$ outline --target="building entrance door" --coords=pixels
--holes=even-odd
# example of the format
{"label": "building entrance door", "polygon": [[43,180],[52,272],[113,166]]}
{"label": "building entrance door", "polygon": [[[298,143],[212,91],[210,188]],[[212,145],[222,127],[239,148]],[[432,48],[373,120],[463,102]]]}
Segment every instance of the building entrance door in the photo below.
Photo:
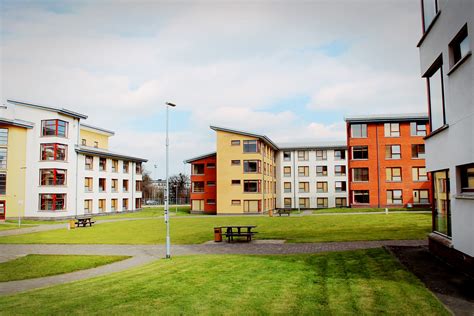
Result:
{"label": "building entrance door", "polygon": [[6,214],[6,201],[0,201],[0,220],[5,220]]}

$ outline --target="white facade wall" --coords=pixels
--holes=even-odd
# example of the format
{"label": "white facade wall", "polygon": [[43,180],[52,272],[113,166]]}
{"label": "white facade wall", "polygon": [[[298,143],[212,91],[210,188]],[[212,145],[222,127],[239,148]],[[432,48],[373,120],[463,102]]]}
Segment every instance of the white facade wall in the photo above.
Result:
{"label": "white facade wall", "polygon": [[[308,151],[308,161],[298,161],[298,149],[281,149],[277,154],[277,208],[284,208],[284,198],[292,198],[292,208],[299,208],[299,198],[309,198],[310,204],[310,208],[317,208],[317,198],[328,198],[328,208],[336,207],[336,198],[346,198],[346,204],[348,201],[348,193],[347,160],[347,150],[344,149],[346,159],[342,160],[336,160],[334,154],[334,149],[319,148],[303,149]],[[346,192],[335,192],[335,181],[346,181]],[[328,193],[321,193],[317,192],[317,182],[328,182]],[[335,165],[341,165],[346,167],[346,176],[335,176]],[[298,166],[309,166],[309,177],[303,177],[298,175]],[[328,176],[316,176],[316,166],[327,166]],[[309,182],[309,193],[299,193],[299,182]],[[327,160],[316,160],[316,150],[325,150],[327,154]],[[291,167],[291,177],[285,177],[283,171],[286,166]],[[284,182],[291,182],[291,192],[289,193],[284,191]],[[291,161],[285,161],[284,159],[284,152],[291,152]]]}
{"label": "white facade wall", "polygon": [[450,185],[452,244],[454,248],[469,255],[474,257],[474,197],[467,194],[461,194],[459,166],[474,162],[474,83],[473,79],[474,71],[473,56],[468,57],[456,70],[449,74],[450,68],[450,59],[449,44],[466,23],[470,45],[470,52],[474,51],[474,2],[470,0],[439,0],[438,4],[440,12],[438,18],[433,24],[420,46],[421,74],[425,74],[438,57],[442,54],[445,109],[446,120],[449,127],[441,132],[431,136],[425,140],[427,172],[449,169],[450,175]]}

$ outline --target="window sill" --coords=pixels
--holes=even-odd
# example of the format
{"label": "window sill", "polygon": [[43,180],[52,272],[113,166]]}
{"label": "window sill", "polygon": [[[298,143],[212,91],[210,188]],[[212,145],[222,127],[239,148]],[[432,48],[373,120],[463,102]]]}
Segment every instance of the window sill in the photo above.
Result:
{"label": "window sill", "polygon": [[450,76],[455,70],[459,68],[459,66],[465,62],[472,54],[472,53],[470,50],[468,53],[455,64],[454,64],[448,72],[447,75]]}
{"label": "window sill", "polygon": [[63,163],[68,163],[68,161],[66,160],[41,160],[38,162],[51,162],[58,163],[56,162]]}
{"label": "window sill", "polygon": [[368,157],[367,159],[358,159],[354,158],[350,160],[355,161],[368,161]]}
{"label": "window sill", "polygon": [[474,200],[474,193],[460,193],[462,194],[458,194],[453,197],[456,199],[461,199],[470,200]]}
{"label": "window sill", "polygon": [[449,128],[449,124],[444,124],[444,125],[437,129],[433,131],[427,136],[426,136],[422,139],[426,140],[445,130]]}
{"label": "window sill", "polygon": [[427,158],[424,157],[412,157],[412,160],[423,160]]}
{"label": "window sill", "polygon": [[420,47],[430,31],[435,23],[439,17],[440,13],[441,15],[441,10],[438,10],[437,14],[434,17],[430,24],[424,32],[422,36],[417,44],[417,47]]}

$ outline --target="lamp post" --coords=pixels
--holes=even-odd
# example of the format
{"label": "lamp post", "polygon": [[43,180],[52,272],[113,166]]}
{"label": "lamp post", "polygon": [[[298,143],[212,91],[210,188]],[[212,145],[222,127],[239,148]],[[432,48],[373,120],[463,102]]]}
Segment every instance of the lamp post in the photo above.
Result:
{"label": "lamp post", "polygon": [[168,174],[169,164],[169,140],[168,131],[169,111],[169,107],[176,107],[176,105],[170,102],[166,102],[166,186],[165,209],[165,217],[164,215],[166,226],[166,258],[170,258],[170,233],[169,202],[169,178]]}

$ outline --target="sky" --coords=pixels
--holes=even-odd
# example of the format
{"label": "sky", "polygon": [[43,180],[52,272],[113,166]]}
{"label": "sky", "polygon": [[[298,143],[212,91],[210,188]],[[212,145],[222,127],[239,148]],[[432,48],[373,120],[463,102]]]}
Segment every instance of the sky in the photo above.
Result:
{"label": "sky", "polygon": [[0,0],[0,99],[12,99],[69,109],[88,115],[87,123],[115,131],[116,135],[110,139],[110,150],[149,159],[145,167],[156,178],[165,178],[165,102],[173,102],[178,106],[170,110],[170,174],[189,171],[183,160],[215,150],[215,133],[208,125],[215,125],[267,135],[276,143],[345,139],[345,116],[357,114],[408,113],[426,112],[425,82],[420,77],[419,57],[416,44],[421,36],[420,6],[418,0],[238,1],[46,1]]}

